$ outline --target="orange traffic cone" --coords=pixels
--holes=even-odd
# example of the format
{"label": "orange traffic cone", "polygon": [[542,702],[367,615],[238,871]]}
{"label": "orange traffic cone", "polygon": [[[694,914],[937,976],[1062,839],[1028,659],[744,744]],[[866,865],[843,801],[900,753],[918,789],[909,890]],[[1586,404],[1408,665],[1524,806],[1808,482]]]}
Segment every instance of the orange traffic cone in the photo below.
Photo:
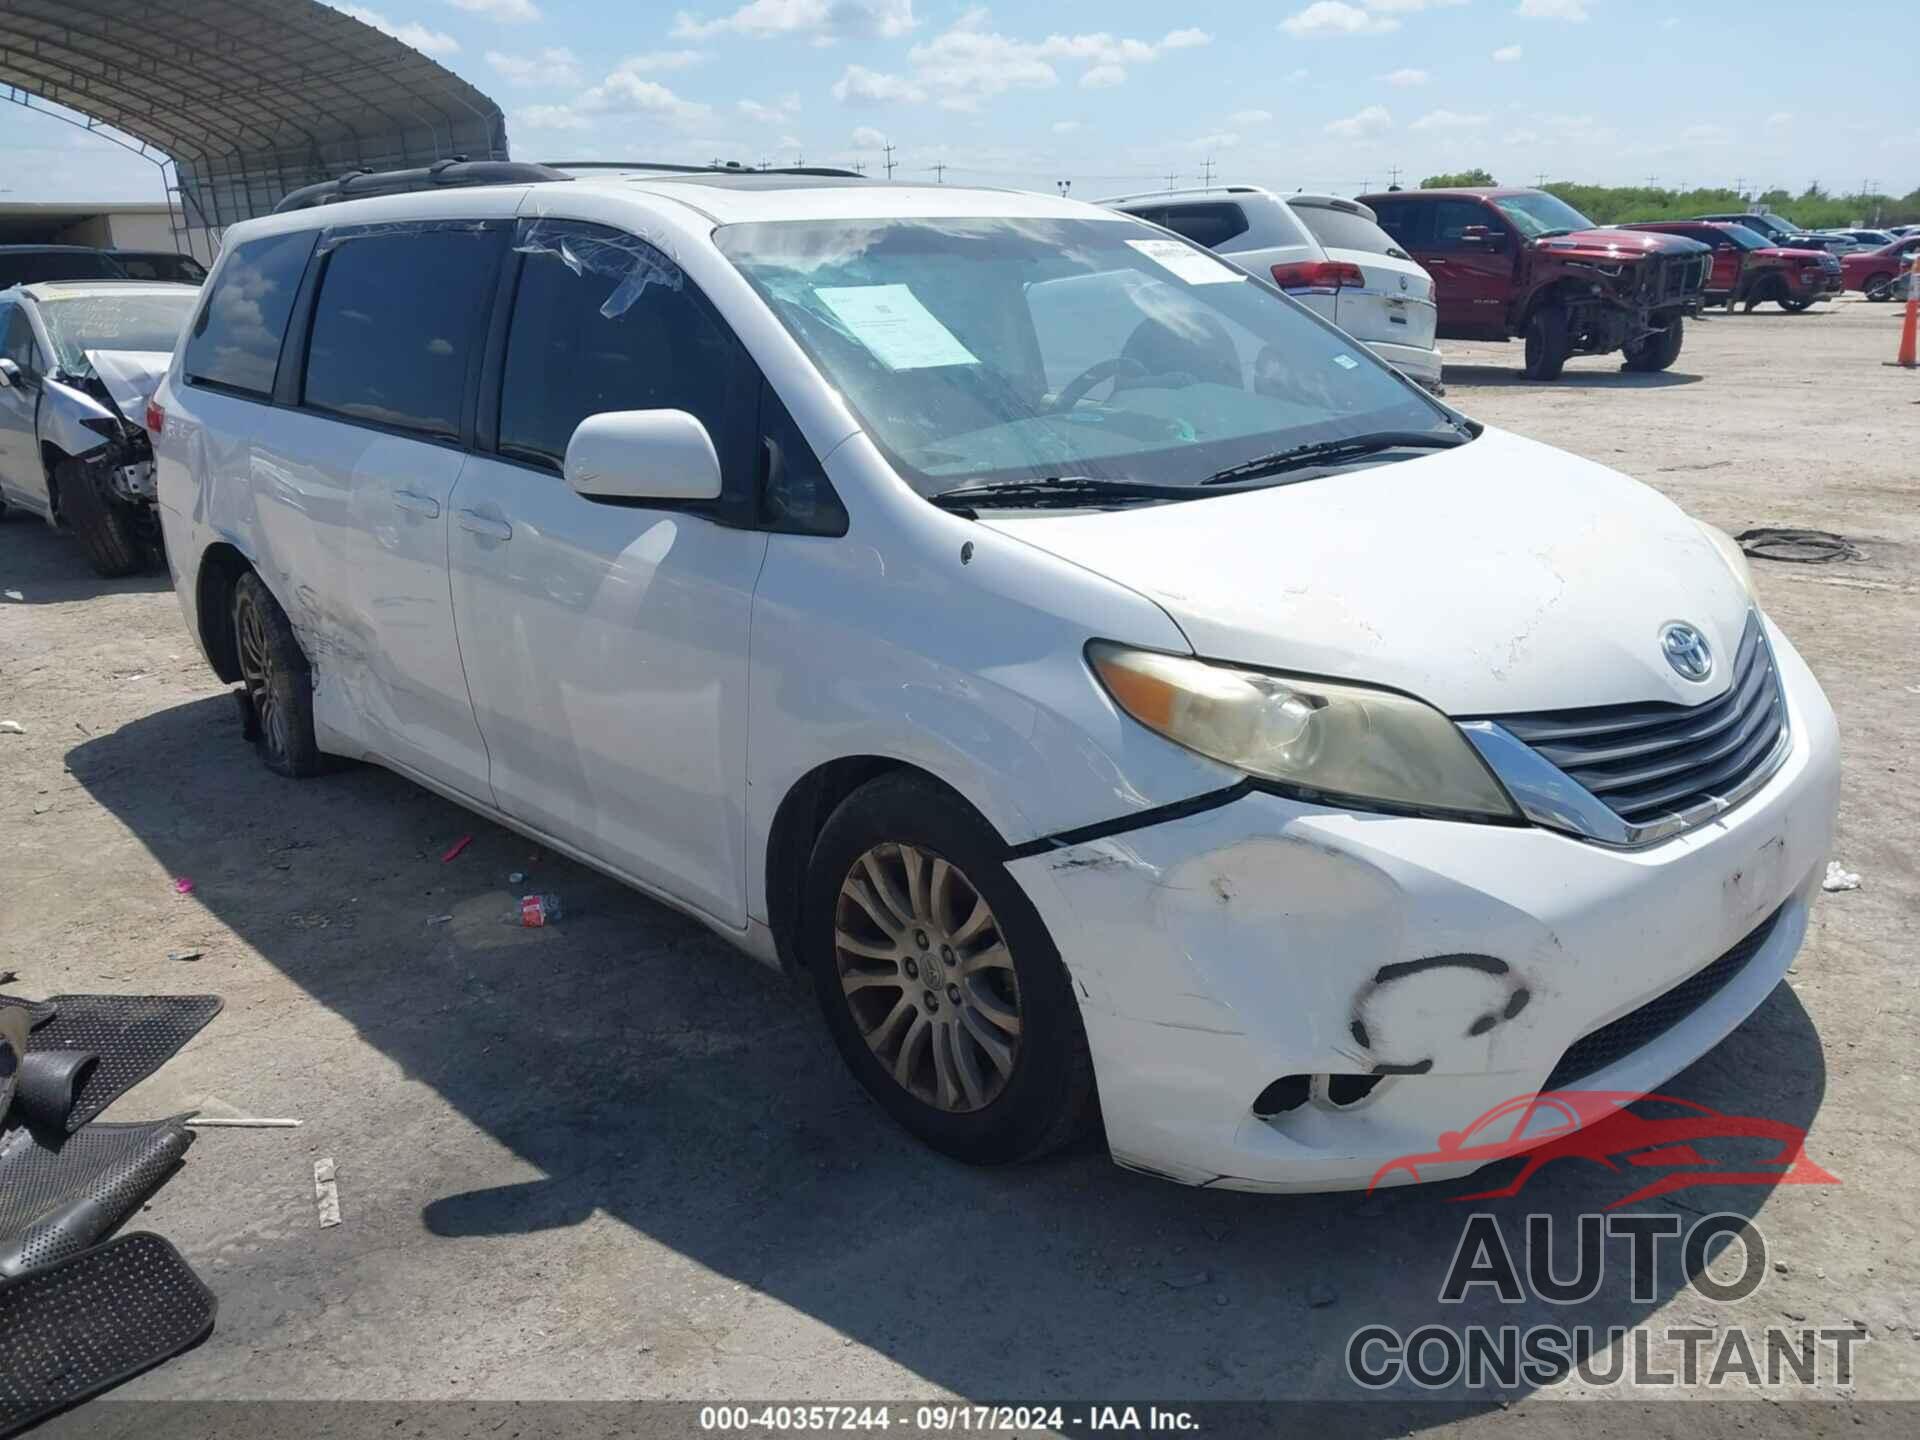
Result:
{"label": "orange traffic cone", "polygon": [[1904,323],[1896,365],[1910,369],[1916,368],[1917,360],[1916,354],[1917,342],[1920,338],[1920,252],[1916,252],[1914,263],[1910,271]]}

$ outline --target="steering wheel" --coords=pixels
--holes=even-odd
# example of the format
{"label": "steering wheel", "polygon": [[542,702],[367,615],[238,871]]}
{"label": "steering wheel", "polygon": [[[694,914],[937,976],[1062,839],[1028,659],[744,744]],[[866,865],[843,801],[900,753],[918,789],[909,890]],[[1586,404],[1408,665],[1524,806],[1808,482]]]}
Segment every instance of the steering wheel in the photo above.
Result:
{"label": "steering wheel", "polygon": [[1097,385],[1110,379],[1114,381],[1116,390],[1123,388],[1120,382],[1124,379],[1137,379],[1145,376],[1146,368],[1138,361],[1125,356],[1101,361],[1089,367],[1062,389],[1047,408],[1049,413],[1061,413],[1072,409]]}

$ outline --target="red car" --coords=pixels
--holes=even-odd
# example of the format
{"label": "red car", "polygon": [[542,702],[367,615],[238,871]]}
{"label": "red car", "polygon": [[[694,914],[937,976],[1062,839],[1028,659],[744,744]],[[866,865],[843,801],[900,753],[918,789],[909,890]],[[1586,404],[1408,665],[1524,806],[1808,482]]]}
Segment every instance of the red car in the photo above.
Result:
{"label": "red car", "polygon": [[1920,249],[1920,234],[1910,234],[1876,250],[1861,251],[1841,257],[1840,263],[1846,289],[1862,291],[1871,299],[1888,299],[1894,283],[1902,272],[1911,269],[1915,252]]}
{"label": "red car", "polygon": [[[1506,1186],[1453,1198],[1456,1202],[1515,1196],[1541,1167],[1558,1158],[1582,1158],[1616,1171],[1625,1167],[1668,1171],[1606,1208],[1612,1209],[1696,1185],[1838,1184],[1838,1179],[1803,1155],[1804,1131],[1796,1126],[1759,1117],[1729,1115],[1678,1097],[1628,1092],[1564,1090],[1518,1096],[1490,1109],[1462,1132],[1443,1132],[1434,1151],[1399,1157],[1376,1170],[1368,1191],[1398,1170],[1417,1183],[1421,1165],[1485,1164],[1525,1154],[1528,1160]],[[1759,1165],[1723,1166],[1701,1154],[1696,1143],[1720,1139],[1773,1141],[1778,1149]],[[1680,1116],[1643,1117],[1627,1107],[1650,1102],[1688,1112]]]}
{"label": "red car", "polygon": [[1708,304],[1724,303],[1730,308],[1743,301],[1748,310],[1772,300],[1790,312],[1804,311],[1821,298],[1843,290],[1841,260],[1826,251],[1775,246],[1762,234],[1735,222],[1693,221],[1630,222],[1617,228],[1675,235],[1711,246],[1713,261],[1705,292]]}

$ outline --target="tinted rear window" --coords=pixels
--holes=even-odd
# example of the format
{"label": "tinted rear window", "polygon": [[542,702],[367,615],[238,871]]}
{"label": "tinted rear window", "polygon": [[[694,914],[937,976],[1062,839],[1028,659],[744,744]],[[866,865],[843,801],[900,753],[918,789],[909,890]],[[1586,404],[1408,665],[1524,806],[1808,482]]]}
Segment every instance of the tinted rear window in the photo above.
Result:
{"label": "tinted rear window", "polygon": [[1378,224],[1362,215],[1340,209],[1296,203],[1292,207],[1295,215],[1324,247],[1352,250],[1375,254],[1404,254],[1402,250]]}
{"label": "tinted rear window", "polygon": [[480,341],[504,233],[467,226],[378,232],[346,239],[327,257],[314,312],[302,399],[307,407],[443,438],[458,438],[469,363]]}
{"label": "tinted rear window", "polygon": [[1169,206],[1155,218],[1157,222],[1198,244],[1215,247],[1247,232],[1250,227],[1243,209],[1238,204],[1220,203]]}
{"label": "tinted rear window", "polygon": [[318,233],[313,230],[249,241],[236,247],[226,261],[193,326],[185,351],[184,372],[188,380],[265,398],[271,395],[281,346],[296,293]]}
{"label": "tinted rear window", "polygon": [[102,252],[32,251],[0,255],[0,288],[21,284],[60,280],[121,278],[125,273],[113,258]]}

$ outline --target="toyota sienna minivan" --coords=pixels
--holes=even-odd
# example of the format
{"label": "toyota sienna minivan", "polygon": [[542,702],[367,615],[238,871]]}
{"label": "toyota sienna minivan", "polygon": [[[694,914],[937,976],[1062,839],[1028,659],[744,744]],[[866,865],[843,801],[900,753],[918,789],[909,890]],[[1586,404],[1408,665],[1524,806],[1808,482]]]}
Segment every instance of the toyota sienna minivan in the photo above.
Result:
{"label": "toyota sienna minivan", "polygon": [[259,758],[284,776],[316,776],[334,755],[375,762],[691,914],[756,957],[808,978],[845,1063],[895,1120],[942,1152],[981,1163],[1039,1155],[1098,1123],[1117,1162],[1186,1182],[1268,1190],[1351,1187],[1514,1096],[1553,1089],[1645,1093],[1723,1039],[1774,989],[1801,943],[1830,842],[1839,770],[1834,716],[1799,654],[1763,613],[1739,549],[1650,489],[1603,466],[1463,418],[1269,283],[1137,218],[1051,196],[800,174],[447,165],[409,189],[360,175],[233,228],[150,411],[167,552],[187,621],[217,674],[242,687]]}

